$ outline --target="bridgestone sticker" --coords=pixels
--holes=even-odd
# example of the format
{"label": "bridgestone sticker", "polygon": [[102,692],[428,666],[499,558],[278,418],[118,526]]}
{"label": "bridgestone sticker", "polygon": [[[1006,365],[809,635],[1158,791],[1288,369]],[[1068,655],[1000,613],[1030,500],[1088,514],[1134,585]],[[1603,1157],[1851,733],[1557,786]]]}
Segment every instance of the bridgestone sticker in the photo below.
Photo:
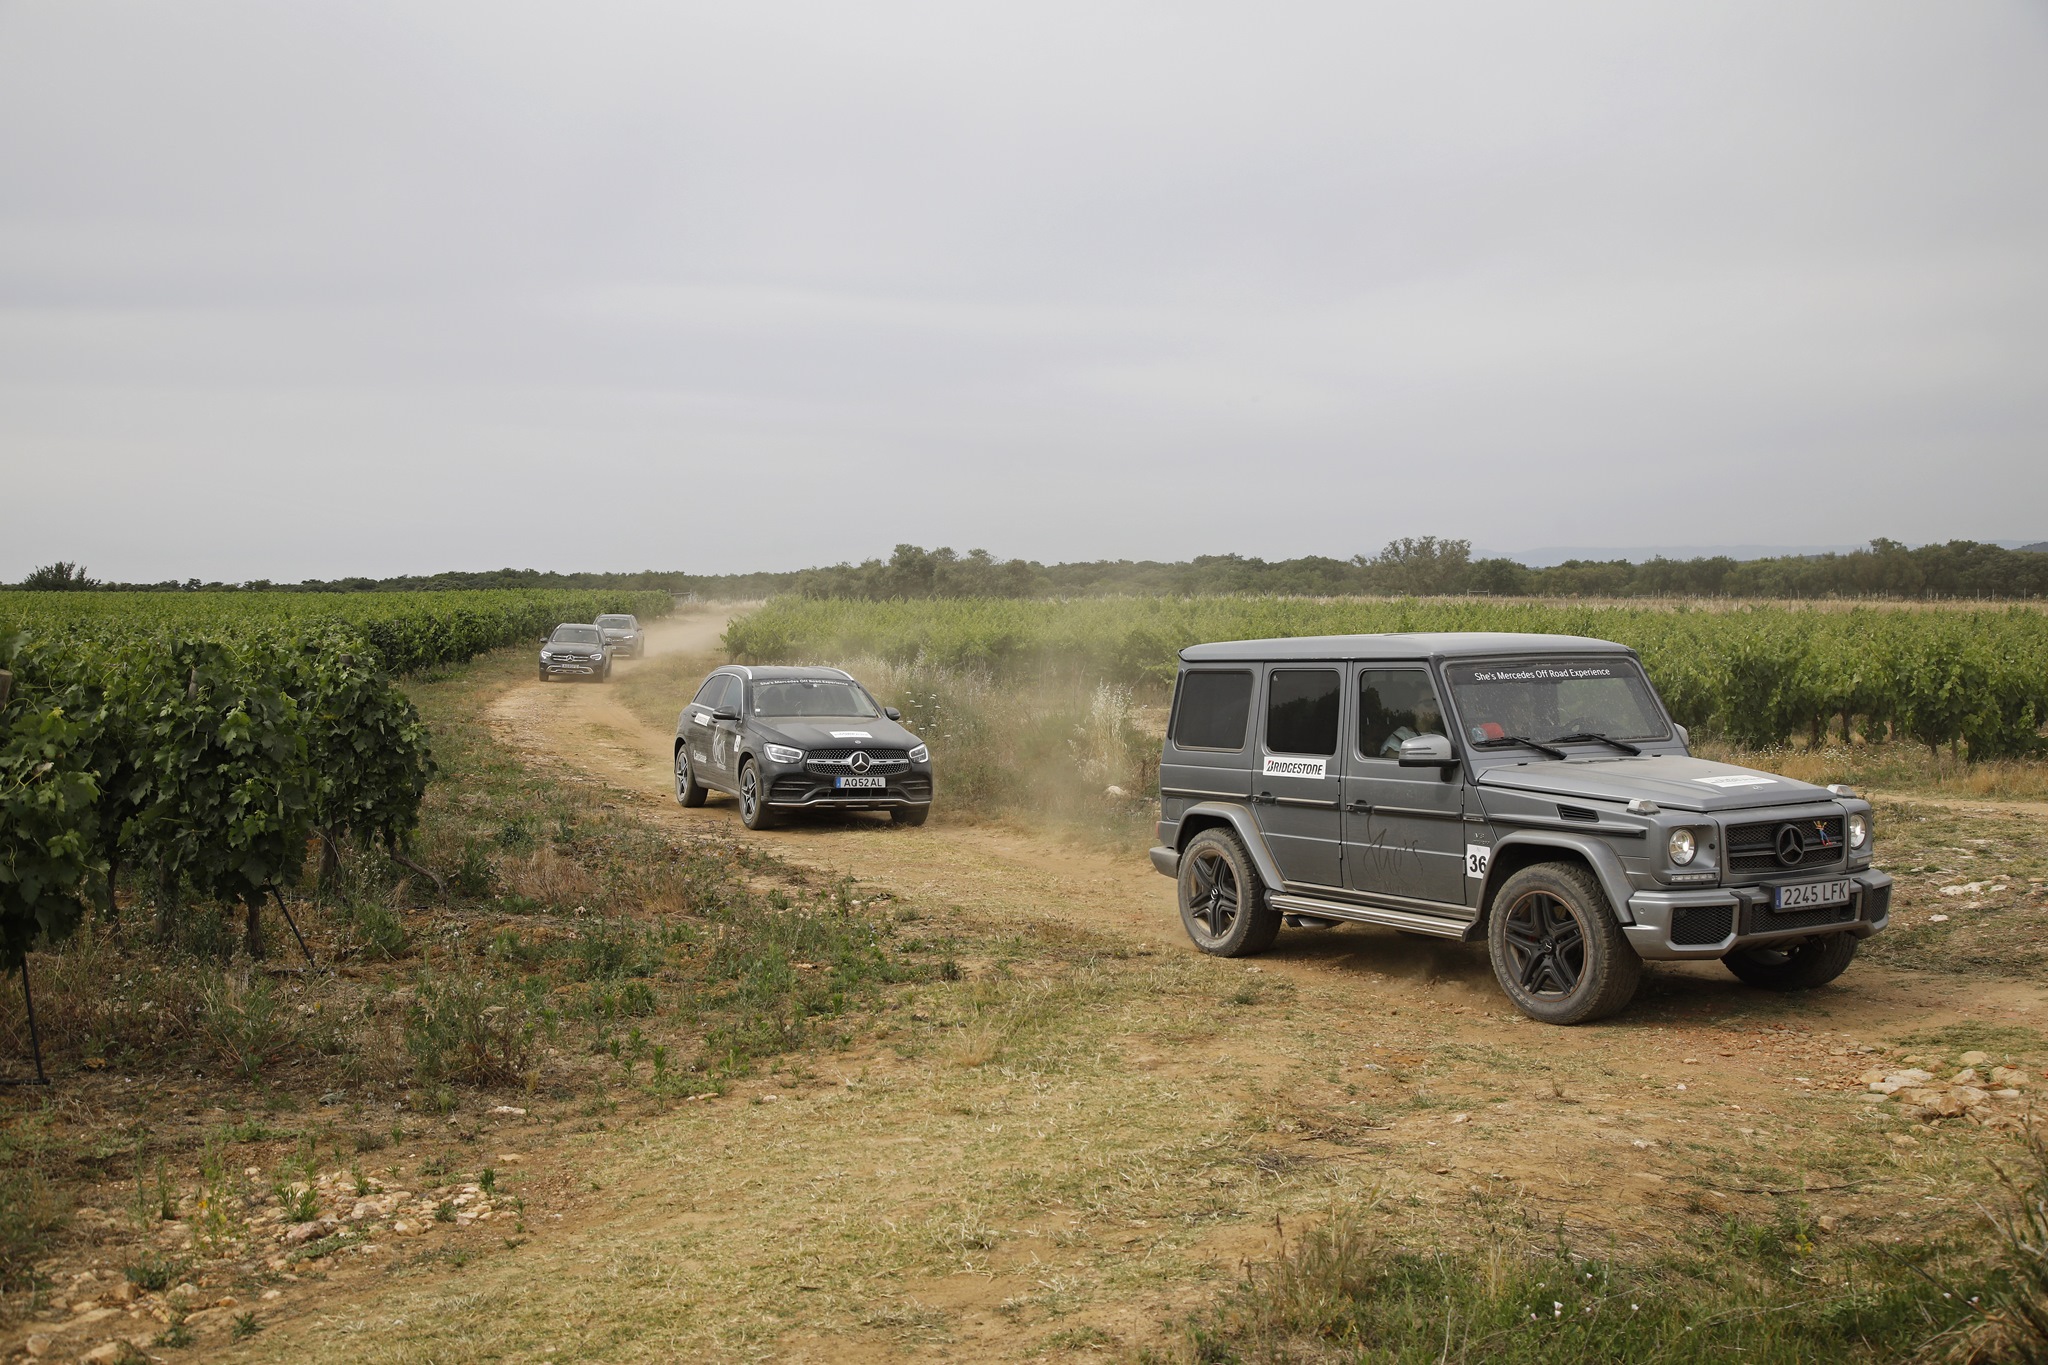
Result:
{"label": "bridgestone sticker", "polygon": [[1490,846],[1467,844],[1465,852],[1465,875],[1471,879],[1483,879],[1487,872],[1490,856]]}
{"label": "bridgestone sticker", "polygon": [[1265,756],[1262,775],[1321,779],[1327,776],[1327,760],[1320,758],[1286,758]]}
{"label": "bridgestone sticker", "polygon": [[1758,775],[1731,774],[1693,779],[1694,781],[1719,788],[1736,788],[1769,785],[1775,785],[1779,779]]}

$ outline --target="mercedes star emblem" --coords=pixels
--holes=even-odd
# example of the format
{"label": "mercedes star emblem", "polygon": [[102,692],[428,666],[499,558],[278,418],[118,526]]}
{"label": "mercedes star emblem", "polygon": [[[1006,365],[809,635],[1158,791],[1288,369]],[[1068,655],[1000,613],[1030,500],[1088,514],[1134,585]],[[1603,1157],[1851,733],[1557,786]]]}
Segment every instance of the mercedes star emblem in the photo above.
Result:
{"label": "mercedes star emblem", "polygon": [[865,774],[871,766],[871,760],[867,752],[861,750],[857,750],[849,756],[847,761],[849,769],[855,774]]}
{"label": "mercedes star emblem", "polygon": [[1788,867],[1797,866],[1805,858],[1806,842],[1804,834],[1796,825],[1784,824],[1779,830],[1776,841],[1776,856],[1781,865]]}

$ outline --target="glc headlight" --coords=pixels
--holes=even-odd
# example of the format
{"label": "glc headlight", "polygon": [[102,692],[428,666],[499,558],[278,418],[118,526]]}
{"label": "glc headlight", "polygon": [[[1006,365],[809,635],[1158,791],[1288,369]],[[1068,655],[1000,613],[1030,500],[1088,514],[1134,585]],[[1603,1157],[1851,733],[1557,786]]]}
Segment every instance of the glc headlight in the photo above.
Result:
{"label": "glc headlight", "polygon": [[1674,865],[1685,866],[1694,861],[1698,851],[1696,838],[1692,830],[1685,828],[1672,830],[1668,844],[1669,859]]}
{"label": "glc headlight", "polygon": [[782,764],[790,764],[798,762],[803,758],[803,750],[792,747],[772,744],[768,744],[763,747],[768,760]]}
{"label": "glc headlight", "polygon": [[547,650],[543,650],[540,655],[541,661],[550,661],[553,657],[551,652]]}
{"label": "glc headlight", "polygon": [[1861,850],[1868,845],[1870,838],[1870,823],[1868,817],[1861,813],[1854,813],[1848,816],[1847,827],[1847,836],[1849,847],[1853,850]]}
{"label": "glc headlight", "polygon": [[908,751],[909,760],[916,763],[928,762],[930,756],[928,747],[922,743]]}

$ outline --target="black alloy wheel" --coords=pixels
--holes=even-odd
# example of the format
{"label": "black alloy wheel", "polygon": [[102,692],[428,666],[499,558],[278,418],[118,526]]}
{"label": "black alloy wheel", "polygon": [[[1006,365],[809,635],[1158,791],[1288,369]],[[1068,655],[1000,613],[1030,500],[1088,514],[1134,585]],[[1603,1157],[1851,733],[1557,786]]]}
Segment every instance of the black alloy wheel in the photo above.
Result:
{"label": "black alloy wheel", "polygon": [[687,808],[701,807],[705,804],[708,793],[706,788],[696,781],[686,743],[676,745],[674,766],[676,798],[679,804]]}
{"label": "black alloy wheel", "polygon": [[1270,947],[1280,927],[1281,916],[1266,904],[1264,885],[1243,846],[1231,832],[1220,828],[1201,831],[1190,841],[1182,856],[1177,878],[1182,921],[1191,940],[1202,952],[1227,957],[1254,955]]}
{"label": "black alloy wheel", "polygon": [[1525,868],[1510,877],[1495,897],[1488,923],[1489,951],[1497,981],[1522,1014],[1546,1023],[1574,1024],[1605,1017],[1627,1005],[1641,981],[1641,961],[1626,941],[1601,889],[1588,870],[1573,863],[1541,863]]}
{"label": "black alloy wheel", "polygon": [[761,785],[759,765],[749,758],[743,762],[739,782],[739,800],[743,825],[750,830],[765,830],[773,827],[777,821],[766,801]]}

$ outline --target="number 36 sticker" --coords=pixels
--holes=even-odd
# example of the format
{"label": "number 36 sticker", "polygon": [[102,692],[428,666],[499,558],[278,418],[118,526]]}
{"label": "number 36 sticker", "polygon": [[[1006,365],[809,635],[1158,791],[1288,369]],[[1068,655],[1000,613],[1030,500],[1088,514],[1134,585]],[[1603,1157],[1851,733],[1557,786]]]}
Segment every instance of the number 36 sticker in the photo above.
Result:
{"label": "number 36 sticker", "polygon": [[1488,869],[1490,852],[1489,846],[1467,844],[1465,854],[1465,873],[1468,878],[1483,879]]}

